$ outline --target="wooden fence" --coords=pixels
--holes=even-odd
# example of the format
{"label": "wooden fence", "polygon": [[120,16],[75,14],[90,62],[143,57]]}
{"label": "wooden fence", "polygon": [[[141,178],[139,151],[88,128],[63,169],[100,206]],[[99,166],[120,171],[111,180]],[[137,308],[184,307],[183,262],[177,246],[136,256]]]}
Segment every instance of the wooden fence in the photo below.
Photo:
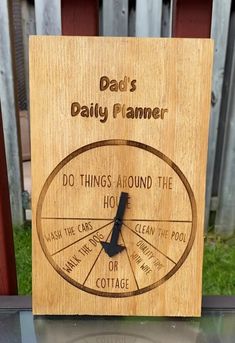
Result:
{"label": "wooden fence", "polygon": [[[235,232],[235,180],[233,176],[235,169],[235,132],[234,128],[235,114],[234,87],[235,69],[234,31],[228,28],[234,27],[234,10],[230,0],[89,0],[34,0],[34,7],[31,1],[21,0],[21,9],[23,28],[23,47],[27,50],[27,39],[29,34],[52,35],[85,35],[163,37],[212,37],[215,41],[213,80],[211,115],[209,139],[207,175],[205,230],[213,223],[217,233],[229,235]],[[12,9],[14,3],[20,0],[0,0],[0,92],[2,108],[11,203],[13,223],[22,223],[24,219],[22,208],[22,173],[19,142],[20,140],[18,106],[16,87],[17,77],[15,70],[14,37]],[[28,83],[28,67],[27,54],[25,53],[26,86]]]}
{"label": "wooden fence", "polygon": [[3,138],[3,132],[1,110],[1,105],[0,108],[0,157],[1,155],[0,171],[0,233],[0,295],[12,295],[17,294],[16,266],[15,261],[13,238],[12,225],[9,193],[7,175],[6,161],[5,156],[5,150]]}

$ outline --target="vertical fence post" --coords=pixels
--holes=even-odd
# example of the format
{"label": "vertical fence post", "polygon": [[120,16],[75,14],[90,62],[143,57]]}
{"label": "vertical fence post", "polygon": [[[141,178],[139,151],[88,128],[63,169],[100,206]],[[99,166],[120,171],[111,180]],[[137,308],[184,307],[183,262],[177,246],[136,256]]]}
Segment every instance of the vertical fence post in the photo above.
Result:
{"label": "vertical fence post", "polygon": [[231,0],[213,0],[212,22],[211,33],[211,37],[215,40],[214,53],[213,79],[212,86],[212,105],[209,135],[208,155],[207,172],[206,202],[205,229],[207,229],[209,221],[210,207],[215,164],[217,137],[218,126],[221,107],[222,91],[224,75],[225,62],[227,46],[228,33],[230,17]]}
{"label": "vertical fence post", "polygon": [[160,37],[161,35],[162,13],[162,0],[148,0],[144,1],[140,0],[136,0],[136,36],[141,37]]}
{"label": "vertical fence post", "polygon": [[25,81],[26,85],[27,101],[29,105],[29,59],[28,55],[29,47],[29,35],[34,35],[36,34],[35,13],[35,9],[34,5],[26,0],[21,0],[22,23],[23,39],[24,52],[25,70]]}
{"label": "vertical fence post", "polygon": [[61,33],[61,7],[60,0],[35,0],[35,7],[36,29],[36,33],[39,35],[60,35]]}
{"label": "vertical fence post", "polygon": [[2,109],[3,123],[5,142],[7,166],[8,166],[8,179],[10,191],[10,197],[12,213],[13,224],[23,224],[24,218],[22,203],[22,191],[23,179],[21,157],[21,149],[19,123],[18,106],[16,91],[16,80],[14,64],[13,38],[12,27],[12,4],[10,0],[1,0],[0,3],[0,93]]}
{"label": "vertical fence post", "polygon": [[103,29],[102,31],[104,36],[128,36],[128,14],[129,10],[128,5],[128,0],[103,0]]}
{"label": "vertical fence post", "polygon": [[235,181],[234,177],[235,167],[235,130],[234,132],[235,124],[235,45],[233,40],[233,51],[231,73],[231,77],[229,87],[228,101],[227,108],[227,112],[224,136],[224,142],[221,167],[220,176],[220,180],[218,196],[219,200],[218,204],[218,208],[216,213],[215,228],[216,233],[226,236],[231,236],[235,231]]}
{"label": "vertical fence post", "polygon": [[161,36],[164,37],[171,37],[172,33],[172,18],[173,4],[173,0],[163,0],[162,9],[162,19],[161,32]]}
{"label": "vertical fence post", "polygon": [[173,15],[173,37],[198,38],[210,38],[211,25],[212,5],[212,0],[176,0],[174,4]]}
{"label": "vertical fence post", "polygon": [[99,0],[61,0],[61,5],[62,27],[62,35],[78,35],[95,36],[99,34]]}
{"label": "vertical fence post", "polygon": [[12,224],[11,215],[9,194],[6,162],[5,155],[4,139],[3,134],[2,120],[1,107],[0,110],[0,295],[12,295],[17,294],[16,268],[15,263],[14,248],[12,228]]}

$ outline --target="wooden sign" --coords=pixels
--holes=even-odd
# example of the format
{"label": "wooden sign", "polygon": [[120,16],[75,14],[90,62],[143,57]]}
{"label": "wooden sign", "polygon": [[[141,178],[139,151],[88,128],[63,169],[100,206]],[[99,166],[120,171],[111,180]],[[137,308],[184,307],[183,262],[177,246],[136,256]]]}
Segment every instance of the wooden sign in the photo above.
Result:
{"label": "wooden sign", "polygon": [[175,39],[92,38],[73,37],[31,37],[30,42],[30,80],[32,155],[33,211],[33,314],[151,315],[184,316],[199,316],[201,312],[202,264],[203,254],[203,224],[205,188],[205,179],[210,101],[212,54],[213,47],[211,40]]}

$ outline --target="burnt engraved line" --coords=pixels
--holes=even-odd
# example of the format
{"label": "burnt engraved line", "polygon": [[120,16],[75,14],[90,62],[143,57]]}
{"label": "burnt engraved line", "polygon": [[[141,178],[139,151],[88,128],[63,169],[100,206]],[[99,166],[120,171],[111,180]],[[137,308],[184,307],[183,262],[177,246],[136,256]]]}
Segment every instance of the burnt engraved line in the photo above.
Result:
{"label": "burnt engraved line", "polygon": [[169,260],[174,264],[176,265],[177,263],[162,252],[148,241],[132,229],[129,227],[124,223],[122,224],[125,226],[131,231],[147,243],[153,248]]}
{"label": "burnt engraved line", "polygon": [[65,247],[57,251],[50,256],[53,256],[64,250],[73,245],[84,239],[98,231],[113,223],[114,221],[114,220],[105,225],[99,228],[94,231],[93,231],[87,235],[77,240],[72,243],[71,243]]}
{"label": "burnt engraved line", "polygon": [[131,221],[138,221],[142,222],[140,221],[147,222],[165,222],[180,223],[192,223],[192,221],[186,220],[158,220],[152,219],[154,220],[148,219],[124,219],[123,222],[128,221],[128,222]]}
{"label": "burnt engraved line", "polygon": [[47,220],[54,220],[52,219],[59,220],[95,220],[100,221],[98,220],[102,221],[100,220],[109,221],[114,219],[110,218],[87,218],[71,217],[41,217],[41,219],[45,220],[49,219]]}
{"label": "burnt engraved line", "polygon": [[[88,273],[88,274],[83,283],[83,286],[85,286],[85,284],[90,275],[92,271],[95,266],[95,264],[96,264],[101,253],[104,248],[102,247],[99,253],[92,266],[89,272]],[[107,242],[107,241],[111,235],[111,234],[113,230],[113,227],[110,231],[110,232],[105,242]]]}
{"label": "burnt engraved line", "polygon": [[97,262],[100,255],[103,249],[103,246],[100,251],[93,264],[91,267],[91,268],[86,277],[83,283],[83,287],[84,286],[92,271],[94,267]]}
{"label": "burnt engraved line", "polygon": [[[43,217],[40,219],[47,220],[54,220],[52,219],[59,220],[95,220],[100,221],[105,220],[103,221],[113,220],[110,218],[90,218],[68,217]],[[181,223],[192,223],[192,221],[188,220],[170,220],[146,219],[124,219],[123,222],[127,221],[130,222],[128,221],[151,222],[164,222]]]}
{"label": "burnt engraved line", "polygon": [[134,272],[130,259],[128,252],[127,246],[126,246],[124,238],[122,232],[120,232],[121,237],[125,247],[127,248],[125,249],[129,263],[133,274],[133,276],[135,280],[136,285],[138,290],[140,289],[135,275]]}

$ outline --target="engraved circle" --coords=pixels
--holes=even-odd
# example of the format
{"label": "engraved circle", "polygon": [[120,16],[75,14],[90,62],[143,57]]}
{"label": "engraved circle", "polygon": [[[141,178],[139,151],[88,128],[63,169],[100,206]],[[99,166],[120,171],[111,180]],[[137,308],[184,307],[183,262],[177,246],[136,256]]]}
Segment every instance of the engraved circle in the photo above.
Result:
{"label": "engraved circle", "polygon": [[[186,259],[193,245],[196,236],[197,220],[197,213],[195,197],[188,181],[183,173],[177,165],[169,158],[157,149],[142,143],[129,140],[114,139],[108,140],[98,141],[84,146],[71,153],[58,164],[51,173],[46,180],[39,196],[36,212],[36,224],[37,232],[40,244],[45,255],[49,262],[61,277],[74,286],[86,292],[99,296],[117,298],[128,297],[138,295],[149,291],[161,285],[177,272],[177,271],[182,265]],[[92,149],[100,148],[105,146],[129,146],[141,149],[158,157],[171,167],[179,177],[185,188],[189,198],[192,215],[192,224],[190,236],[186,247],[181,257],[174,267],[165,275],[159,280],[145,287],[132,291],[115,293],[111,292],[104,292],[83,285],[67,275],[58,264],[54,261],[47,248],[42,231],[42,211],[43,203],[49,188],[54,178],[65,165],[73,159],[83,153]]]}

